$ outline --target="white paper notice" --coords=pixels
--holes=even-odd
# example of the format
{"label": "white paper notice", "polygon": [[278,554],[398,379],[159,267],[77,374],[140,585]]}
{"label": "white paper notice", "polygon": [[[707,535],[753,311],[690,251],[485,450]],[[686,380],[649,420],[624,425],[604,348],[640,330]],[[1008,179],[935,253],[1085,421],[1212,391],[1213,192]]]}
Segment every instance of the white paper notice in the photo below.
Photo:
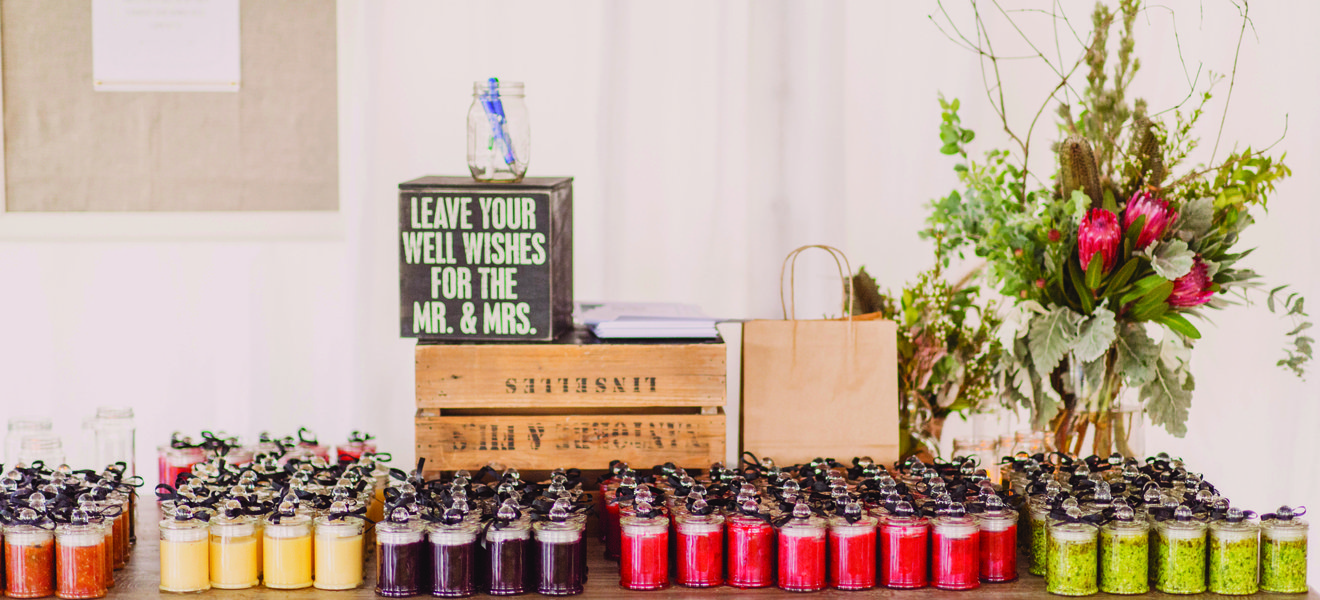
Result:
{"label": "white paper notice", "polygon": [[240,31],[239,0],[92,0],[94,90],[100,91],[169,91],[238,92],[240,85]]}

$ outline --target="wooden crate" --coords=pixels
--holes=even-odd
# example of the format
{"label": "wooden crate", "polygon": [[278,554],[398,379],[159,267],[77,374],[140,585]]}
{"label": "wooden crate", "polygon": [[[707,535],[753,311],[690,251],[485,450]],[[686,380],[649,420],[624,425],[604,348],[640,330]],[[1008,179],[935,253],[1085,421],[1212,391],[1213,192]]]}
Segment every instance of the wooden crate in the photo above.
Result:
{"label": "wooden crate", "polygon": [[531,470],[575,467],[585,469],[605,468],[613,458],[644,466],[670,461],[683,466],[704,467],[725,457],[726,346],[722,343],[602,343],[578,334],[555,344],[418,345],[416,349],[416,456],[426,458],[428,470],[476,469],[491,463]]}

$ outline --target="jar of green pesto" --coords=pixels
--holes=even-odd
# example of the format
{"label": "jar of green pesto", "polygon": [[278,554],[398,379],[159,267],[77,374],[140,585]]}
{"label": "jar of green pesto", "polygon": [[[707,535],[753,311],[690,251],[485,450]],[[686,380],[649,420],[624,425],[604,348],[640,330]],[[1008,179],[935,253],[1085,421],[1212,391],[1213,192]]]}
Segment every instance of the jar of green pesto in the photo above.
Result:
{"label": "jar of green pesto", "polygon": [[1026,552],[1029,563],[1028,571],[1031,575],[1044,576],[1047,558],[1046,554],[1048,518],[1049,511],[1044,498],[1032,498],[1028,504],[1028,525],[1030,542]]}
{"label": "jar of green pesto", "polygon": [[1102,527],[1099,533],[1099,590],[1111,594],[1143,594],[1149,592],[1148,571],[1148,560],[1149,554],[1148,537],[1150,526],[1144,519],[1138,519],[1134,509],[1120,504],[1115,511],[1113,520]]}
{"label": "jar of green pesto", "polygon": [[1088,523],[1071,521],[1081,517],[1080,509],[1073,508],[1068,511],[1068,519],[1054,521],[1050,524],[1047,547],[1046,585],[1049,593],[1067,596],[1081,596],[1092,595],[1098,593],[1097,576],[1098,553],[1097,548],[1098,528]]}
{"label": "jar of green pesto", "polygon": [[1307,593],[1307,563],[1308,523],[1298,517],[1306,513],[1305,507],[1291,508],[1284,505],[1274,513],[1261,516],[1261,570],[1260,587],[1263,591],[1279,593]]}
{"label": "jar of green pesto", "polygon": [[1229,507],[1223,519],[1211,522],[1209,526],[1209,544],[1208,583],[1210,592],[1225,595],[1247,595],[1257,592],[1259,540],[1259,525],[1250,519],[1255,514],[1235,507]]}
{"label": "jar of green pesto", "polygon": [[1157,522],[1156,527],[1159,537],[1156,553],[1159,564],[1155,584],[1156,590],[1171,594],[1198,594],[1206,591],[1206,569],[1207,559],[1206,536],[1207,524],[1195,519],[1190,508],[1186,506],[1177,506],[1171,519]]}

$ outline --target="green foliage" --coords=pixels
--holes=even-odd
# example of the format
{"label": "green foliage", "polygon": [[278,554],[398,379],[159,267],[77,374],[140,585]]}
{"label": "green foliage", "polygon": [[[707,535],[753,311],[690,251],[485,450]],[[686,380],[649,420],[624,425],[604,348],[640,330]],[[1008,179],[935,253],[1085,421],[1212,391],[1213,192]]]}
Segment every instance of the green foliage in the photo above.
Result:
{"label": "green foliage", "polygon": [[[1153,420],[1176,435],[1182,434],[1194,384],[1189,367],[1190,348],[1202,333],[1188,318],[1230,305],[1229,295],[1243,296],[1261,286],[1259,274],[1238,264],[1252,252],[1237,248],[1241,232],[1254,222],[1253,209],[1264,211],[1279,182],[1292,174],[1282,160],[1250,148],[1232,153],[1219,164],[1182,167],[1186,158],[1200,143],[1194,131],[1218,78],[1212,76],[1204,91],[1187,96],[1196,105],[1151,114],[1143,100],[1129,100],[1129,87],[1141,65],[1135,54],[1134,26],[1140,0],[1120,0],[1116,11],[1098,3],[1075,68],[1085,67],[1086,86],[1078,95],[1051,95],[1043,108],[1058,103],[1060,142],[1054,146],[1058,171],[1051,186],[1029,177],[1030,130],[1021,137],[1010,125],[1001,99],[994,107],[1019,152],[991,148],[978,155],[969,147],[976,135],[960,121],[958,100],[941,99],[940,152],[953,158],[958,188],[931,202],[924,238],[936,240],[938,264],[949,265],[953,259],[980,258],[988,286],[1031,310],[1020,311],[1013,347],[1004,352],[998,372],[1002,401],[1030,407],[1038,424],[1050,419],[1061,408],[1070,410],[1079,402],[1068,383],[1071,370],[1092,371],[1091,380],[1117,369],[1126,385],[1137,386]],[[1135,247],[1147,220],[1143,215],[1124,230],[1114,266],[1106,270],[1098,259],[1084,264],[1078,250],[1078,233],[1089,208],[1103,207],[1122,219],[1129,200],[1141,191],[1168,202],[1171,224],[1146,248]],[[1301,376],[1313,353],[1303,298],[1276,288],[1267,298],[1268,308],[1294,321],[1280,366]],[[1174,306],[1168,302],[1177,285],[1184,295],[1198,263],[1204,265],[1214,300],[1200,307]],[[1002,89],[996,60],[987,43],[978,48],[994,69],[988,89]],[[1053,65],[1044,54],[1038,56],[1064,78],[1067,65]],[[1117,25],[1117,46],[1111,55],[1110,32]],[[1102,393],[1117,394],[1117,386],[1104,385]],[[1160,333],[1158,346],[1146,330]],[[1072,96],[1078,104],[1070,107],[1063,99]],[[978,25],[979,37],[989,33]]]}
{"label": "green foliage", "polygon": [[896,296],[882,292],[864,267],[852,278],[855,310],[861,313],[877,312],[898,324],[898,344],[901,451],[906,456],[923,447],[933,452],[938,452],[938,426],[933,425],[951,415],[976,409],[993,396],[997,365],[1002,361],[1003,347],[994,335],[1001,323],[994,303],[986,305],[978,287],[950,283],[941,278],[941,267],[937,266],[922,273]]}

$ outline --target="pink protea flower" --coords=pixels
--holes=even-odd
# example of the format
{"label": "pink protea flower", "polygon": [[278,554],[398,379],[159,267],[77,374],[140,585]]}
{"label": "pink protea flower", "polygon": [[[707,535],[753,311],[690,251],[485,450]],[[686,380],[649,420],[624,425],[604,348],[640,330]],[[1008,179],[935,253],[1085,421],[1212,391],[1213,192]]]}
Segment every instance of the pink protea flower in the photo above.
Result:
{"label": "pink protea flower", "polygon": [[1198,255],[1189,273],[1173,281],[1173,289],[1166,301],[1171,306],[1177,308],[1186,308],[1198,306],[1209,302],[1215,293],[1211,288],[1212,282],[1208,276],[1208,268]]}
{"label": "pink protea flower", "polygon": [[1139,217],[1145,216],[1146,220],[1138,236],[1136,247],[1139,251],[1160,238],[1177,215],[1170,210],[1168,201],[1154,197],[1150,192],[1142,190],[1135,193],[1126,206],[1123,217],[1123,228],[1125,233]]}
{"label": "pink protea flower", "polygon": [[1103,260],[1103,271],[1107,272],[1113,267],[1118,249],[1122,236],[1117,217],[1110,211],[1103,209],[1091,209],[1079,225],[1078,236],[1079,257],[1082,268],[1085,269],[1096,253],[1101,253]]}

